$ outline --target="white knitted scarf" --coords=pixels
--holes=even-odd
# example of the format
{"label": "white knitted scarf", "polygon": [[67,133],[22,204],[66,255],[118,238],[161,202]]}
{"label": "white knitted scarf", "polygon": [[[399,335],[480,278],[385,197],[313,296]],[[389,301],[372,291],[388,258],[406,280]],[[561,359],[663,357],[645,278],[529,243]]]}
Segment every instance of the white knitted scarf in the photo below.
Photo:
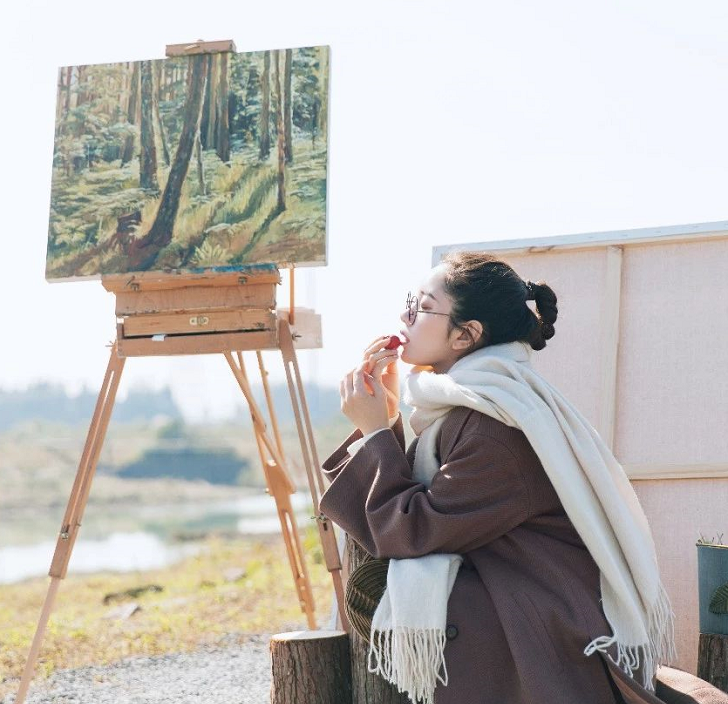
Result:
{"label": "white knitted scarf", "polygon": [[[676,658],[674,639],[674,614],[659,575],[654,544],[646,517],[625,472],[588,420],[530,365],[532,349],[527,343],[513,342],[484,347],[458,360],[447,373],[416,372],[405,378],[404,402],[414,408],[409,421],[418,438],[412,478],[428,486],[440,467],[436,455],[436,438],[446,413],[456,405],[472,408],[522,430],[538,456],[568,516],[599,568],[603,612],[613,632],[593,639],[583,651],[587,657],[599,649],[613,659],[607,649],[616,642],[618,649],[616,664],[631,676],[643,657],[643,687],[654,692],[653,676],[658,665]],[[447,601],[462,559],[460,555],[433,554],[411,559],[390,559],[386,589],[372,620],[368,669],[383,676],[416,701],[432,704],[437,680],[448,685],[444,656]]]}

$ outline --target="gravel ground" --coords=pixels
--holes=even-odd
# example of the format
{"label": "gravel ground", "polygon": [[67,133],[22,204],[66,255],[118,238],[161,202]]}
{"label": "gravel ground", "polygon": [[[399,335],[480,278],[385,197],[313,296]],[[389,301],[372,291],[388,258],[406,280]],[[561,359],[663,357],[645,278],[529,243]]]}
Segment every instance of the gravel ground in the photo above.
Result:
{"label": "gravel ground", "polygon": [[[270,634],[256,634],[243,643],[228,647],[205,648],[192,653],[130,658],[110,666],[94,666],[57,671],[45,681],[37,680],[32,683],[26,700],[27,704],[193,704],[268,704],[270,700],[270,657],[269,652]],[[1,704],[12,704],[15,694],[5,696]]]}

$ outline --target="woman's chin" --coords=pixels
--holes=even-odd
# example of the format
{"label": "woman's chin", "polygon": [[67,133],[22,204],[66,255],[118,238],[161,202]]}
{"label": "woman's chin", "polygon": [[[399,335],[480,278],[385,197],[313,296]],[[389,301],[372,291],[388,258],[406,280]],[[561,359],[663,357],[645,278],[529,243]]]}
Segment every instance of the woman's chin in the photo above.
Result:
{"label": "woman's chin", "polygon": [[417,366],[429,366],[429,362],[418,359],[410,355],[406,346],[405,346],[402,351],[400,355],[400,360],[405,363],[410,365]]}

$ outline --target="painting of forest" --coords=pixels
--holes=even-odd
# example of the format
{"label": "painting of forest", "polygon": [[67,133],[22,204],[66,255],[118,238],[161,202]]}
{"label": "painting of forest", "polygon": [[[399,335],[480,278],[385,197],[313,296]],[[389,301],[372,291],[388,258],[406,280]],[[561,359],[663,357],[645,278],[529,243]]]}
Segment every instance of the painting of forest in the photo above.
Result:
{"label": "painting of forest", "polygon": [[254,52],[206,54],[136,62],[64,67],[59,70],[46,274],[48,280],[95,277],[130,272],[228,270],[259,263],[292,264],[326,264],[326,192],[328,83],[328,46]]}

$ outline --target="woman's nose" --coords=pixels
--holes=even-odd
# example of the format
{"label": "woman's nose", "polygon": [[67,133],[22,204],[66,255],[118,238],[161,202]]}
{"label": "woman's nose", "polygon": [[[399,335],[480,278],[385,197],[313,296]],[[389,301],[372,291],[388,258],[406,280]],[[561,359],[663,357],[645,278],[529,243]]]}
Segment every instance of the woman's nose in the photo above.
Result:
{"label": "woman's nose", "polygon": [[399,319],[407,325],[409,325],[409,321],[408,310],[407,312],[406,310],[402,312]]}

